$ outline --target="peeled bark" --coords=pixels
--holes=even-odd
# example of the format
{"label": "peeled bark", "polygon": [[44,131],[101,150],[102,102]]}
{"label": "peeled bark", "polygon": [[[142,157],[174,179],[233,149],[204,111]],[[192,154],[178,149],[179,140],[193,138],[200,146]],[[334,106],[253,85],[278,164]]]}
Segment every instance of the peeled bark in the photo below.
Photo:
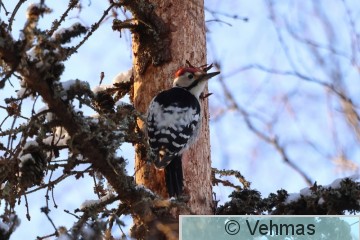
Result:
{"label": "peeled bark", "polygon": [[[188,60],[197,67],[206,63],[206,42],[204,12],[204,4],[202,0],[189,1],[185,3],[182,1],[155,0],[150,3],[155,4],[155,12],[165,24],[164,26],[170,30],[166,40],[171,42],[169,46],[169,52],[171,55],[171,60],[158,66],[144,62],[144,50],[141,45],[141,32],[133,31],[133,39],[134,91],[132,97],[135,108],[142,113],[145,113],[152,98],[158,93],[163,90],[171,87],[175,71],[180,67],[185,65],[186,60]],[[202,121],[202,129],[197,142],[192,148],[183,155],[183,163],[184,181],[185,187],[184,192],[191,197],[188,204],[194,214],[212,214],[212,204],[211,167],[208,116],[208,103],[206,98],[202,103],[203,118]],[[136,183],[144,185],[153,191],[164,197],[168,198],[164,178],[164,172],[161,170],[156,170],[152,164],[147,164],[144,154],[137,150],[135,167],[136,175]],[[139,120],[139,126],[143,128],[143,123]]]}

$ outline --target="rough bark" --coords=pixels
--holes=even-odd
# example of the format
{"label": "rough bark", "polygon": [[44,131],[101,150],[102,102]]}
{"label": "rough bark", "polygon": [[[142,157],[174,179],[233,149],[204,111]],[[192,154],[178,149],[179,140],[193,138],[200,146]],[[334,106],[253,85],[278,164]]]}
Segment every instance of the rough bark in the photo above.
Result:
{"label": "rough bark", "polygon": [[[144,72],[142,59],[138,57],[142,55],[140,41],[140,36],[134,31],[133,36],[134,70],[134,84],[133,101],[135,106],[138,111],[145,113],[152,98],[160,91],[171,87],[174,72],[188,60],[194,65],[201,65],[206,63],[206,43],[204,13],[204,4],[202,0],[187,1],[185,5],[182,1],[153,0],[156,14],[163,20],[170,31],[170,46],[171,60],[160,66],[148,65]],[[185,182],[185,193],[191,197],[188,204],[194,214],[212,214],[212,197],[211,174],[210,146],[209,141],[208,112],[208,104],[207,100],[202,100],[202,110],[204,114],[202,121],[202,131],[196,144],[188,151],[183,155],[183,166]],[[163,171],[156,170],[152,165],[145,163],[145,156],[137,151],[136,160],[136,180],[137,184],[142,184],[164,197],[167,197]],[[143,123],[139,121],[139,125],[142,127]]]}

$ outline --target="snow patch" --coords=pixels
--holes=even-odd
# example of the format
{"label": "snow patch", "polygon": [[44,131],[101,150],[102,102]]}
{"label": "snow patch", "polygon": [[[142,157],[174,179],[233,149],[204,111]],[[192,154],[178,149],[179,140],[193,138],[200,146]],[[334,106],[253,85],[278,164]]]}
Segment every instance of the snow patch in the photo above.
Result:
{"label": "snow patch", "polygon": [[67,80],[69,81],[65,81],[61,83],[62,85],[62,87],[64,91],[68,91],[73,85],[78,84],[76,83],[80,80]]}
{"label": "snow patch", "polygon": [[24,148],[25,149],[29,148],[31,146],[36,146],[36,147],[40,145],[35,141],[29,141],[25,143]]}
{"label": "snow patch", "polygon": [[17,97],[19,98],[23,98],[28,92],[29,94],[29,90],[27,88],[21,87],[17,92]]}
{"label": "snow patch", "polygon": [[47,111],[49,109],[47,105],[45,106],[44,106],[37,110],[36,113],[40,113],[44,111]]}
{"label": "snow patch", "polygon": [[288,203],[294,202],[300,199],[301,196],[300,193],[290,193],[285,201],[285,204],[290,204]]}
{"label": "snow patch", "polygon": [[116,107],[121,106],[121,107],[124,106],[132,106],[132,105],[126,102],[120,100],[116,102],[115,105]]}
{"label": "snow patch", "polygon": [[46,115],[46,120],[49,122],[54,121],[52,120],[56,119],[56,115],[51,112],[48,112]]}
{"label": "snow patch", "polygon": [[34,61],[38,60],[36,52],[36,46],[33,46],[32,48],[27,51],[26,52],[27,55],[30,61]]}
{"label": "snow patch", "polygon": [[19,166],[21,169],[25,163],[29,161],[32,161],[30,162],[35,163],[35,161],[30,153],[23,155],[20,157],[20,161]]}
{"label": "snow patch", "polygon": [[80,90],[85,92],[89,91],[89,83],[85,81],[82,81],[77,79],[75,80],[70,80],[62,82],[61,83],[62,90],[61,93],[61,99],[65,101],[68,99],[70,94],[79,94]]}
{"label": "snow patch", "polygon": [[[52,120],[56,119],[56,115],[49,111],[49,112],[46,113],[45,117],[48,122],[52,121]],[[35,113],[41,113],[45,111],[49,110],[48,106],[45,106],[41,108]]]}
{"label": "snow patch", "polygon": [[141,185],[137,185],[136,184],[135,189],[139,190],[137,189],[141,189],[144,190],[152,195],[155,195],[151,190],[147,188],[143,185],[139,184]]}
{"label": "snow patch", "polygon": [[99,122],[99,114],[93,114],[93,115],[89,117],[91,117],[90,120],[91,123],[98,124]]}
{"label": "snow patch", "polygon": [[125,83],[130,82],[130,81],[132,74],[132,69],[130,69],[127,71],[118,73],[112,80],[112,82],[113,84],[118,83]]}
{"label": "snow patch", "polygon": [[9,226],[3,222],[1,220],[0,222],[0,228],[3,232],[7,233],[9,230]]}
{"label": "snow patch", "polygon": [[[340,186],[340,182],[344,179],[340,178],[337,178],[339,179],[335,179],[330,185],[326,185],[329,187],[334,188],[339,188]],[[325,185],[324,187],[326,187]]]}
{"label": "snow patch", "polygon": [[124,72],[121,72],[115,76],[112,80],[112,84],[102,84],[95,87],[92,90],[95,94],[99,92],[105,91],[106,89],[114,87],[113,84],[120,83],[126,83],[130,81],[132,74],[132,69],[129,70]]}
{"label": "snow patch", "polygon": [[300,190],[300,195],[305,196],[311,196],[312,192],[312,190],[311,189],[307,187],[308,188],[304,188]]}
{"label": "snow patch", "polygon": [[20,88],[17,92],[18,99],[19,98],[25,97],[24,96],[27,92],[28,94],[26,82],[23,80],[22,80],[18,83],[20,84]]}
{"label": "snow patch", "polygon": [[79,26],[81,26],[81,23],[77,22],[73,24],[70,27],[66,28],[61,28],[54,32],[51,37],[52,40],[56,40],[58,37],[66,33],[67,32],[72,32]]}
{"label": "snow patch", "polygon": [[82,234],[84,239],[93,239],[95,232],[92,228],[85,225],[81,230]]}
{"label": "snow patch", "polygon": [[353,175],[352,175],[348,177],[335,179],[335,180],[329,185],[323,187],[339,188],[340,188],[340,185],[341,181],[342,181],[347,178],[348,178],[353,181],[359,180],[360,176],[358,173]]}
{"label": "snow patch", "polygon": [[[285,199],[285,204],[289,204],[290,203],[298,200],[302,196],[306,196],[304,197],[310,196],[312,195],[312,191],[311,189],[307,187],[300,190],[300,193],[290,193],[286,200]],[[357,173],[348,177],[335,179],[331,184],[327,185],[323,185],[324,188],[331,188],[336,189],[341,187],[340,184],[343,180],[348,178],[352,180],[353,181],[359,180],[360,178],[360,174]],[[318,204],[322,204],[326,201],[322,198],[320,198]]]}
{"label": "snow patch", "polygon": [[10,214],[7,222],[4,222],[0,220],[0,233],[1,231],[4,235],[5,234],[10,230],[10,226],[12,227],[11,231],[15,231],[18,226],[19,226],[21,222],[19,218],[14,214]]}
{"label": "snow patch", "polygon": [[43,143],[47,145],[53,145],[51,144],[58,146],[65,146],[67,145],[67,141],[70,140],[71,137],[70,136],[67,132],[63,127],[56,127],[56,129],[54,135],[48,137],[44,139],[43,138]]}
{"label": "snow patch", "polygon": [[103,85],[99,85],[93,88],[92,90],[95,94],[99,92],[105,91],[106,89],[111,88],[114,86],[110,84],[101,84]]}
{"label": "snow patch", "polygon": [[80,206],[80,210],[84,210],[90,208],[94,206],[102,203],[108,200],[112,197],[115,196],[111,193],[110,193],[106,195],[97,200],[87,200],[83,202]]}

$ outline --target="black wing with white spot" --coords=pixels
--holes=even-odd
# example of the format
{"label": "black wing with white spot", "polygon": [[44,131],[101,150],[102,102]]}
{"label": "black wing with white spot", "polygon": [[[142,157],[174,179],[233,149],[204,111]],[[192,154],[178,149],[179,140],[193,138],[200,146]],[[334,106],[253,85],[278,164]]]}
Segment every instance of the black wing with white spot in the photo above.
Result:
{"label": "black wing with white spot", "polygon": [[168,165],[173,157],[181,154],[193,140],[196,136],[198,131],[200,118],[200,105],[198,100],[191,93],[184,89],[175,87],[158,94],[152,101],[149,107],[147,119],[148,134],[150,147],[152,152],[155,156],[157,167],[162,168]]}

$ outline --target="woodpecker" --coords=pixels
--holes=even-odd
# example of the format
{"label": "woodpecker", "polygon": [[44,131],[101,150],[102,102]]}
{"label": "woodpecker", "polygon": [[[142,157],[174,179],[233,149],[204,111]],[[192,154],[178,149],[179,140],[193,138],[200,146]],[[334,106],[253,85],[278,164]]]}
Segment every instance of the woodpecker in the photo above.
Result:
{"label": "woodpecker", "polygon": [[164,169],[165,173],[165,180],[169,196],[172,197],[181,195],[183,187],[182,154],[187,148],[193,144],[196,139],[200,129],[201,121],[201,108],[199,98],[205,87],[208,80],[221,72],[217,72],[207,73],[202,69],[194,67],[182,67],[175,74],[175,78],[173,82],[173,87],[158,94],[153,98],[149,106],[147,114],[147,131],[150,150],[150,157],[158,169]]}

